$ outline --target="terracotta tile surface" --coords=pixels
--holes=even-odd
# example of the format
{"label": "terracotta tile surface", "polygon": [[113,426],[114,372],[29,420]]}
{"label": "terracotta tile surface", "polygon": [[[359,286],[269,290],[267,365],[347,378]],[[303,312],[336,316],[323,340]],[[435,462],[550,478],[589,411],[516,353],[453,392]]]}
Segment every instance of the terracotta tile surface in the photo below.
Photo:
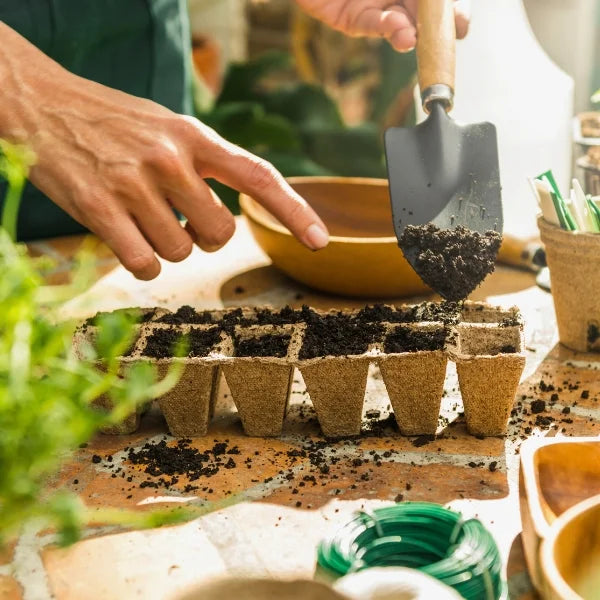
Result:
{"label": "terracotta tile surface", "polygon": [[[201,503],[234,495],[244,502],[181,526],[142,532],[118,532],[113,529],[91,528],[87,539],[66,550],[51,548],[52,534],[18,542],[17,553],[41,553],[46,572],[31,579],[58,599],[167,598],[191,585],[221,574],[279,577],[312,577],[315,572],[315,547],[319,540],[347,521],[360,506],[374,507],[399,499],[447,503],[467,516],[478,516],[492,531],[507,565],[511,598],[518,600],[533,598],[521,548],[517,482],[520,442],[530,436],[600,434],[600,385],[594,357],[576,356],[555,346],[556,337],[550,296],[535,288],[532,275],[501,267],[477,293],[477,297],[492,297],[505,305],[518,304],[526,319],[527,368],[517,398],[520,402],[505,438],[476,439],[466,433],[456,375],[451,368],[446,382],[438,438],[432,441],[401,437],[394,427],[384,429],[381,437],[365,431],[362,437],[315,447],[322,438],[300,376],[296,374],[292,402],[281,439],[246,438],[225,387],[208,436],[191,441],[193,447],[205,452],[221,441],[240,450],[232,457],[237,466],[191,483],[183,477],[169,489],[139,486],[149,477],[140,466],[129,463],[125,449],[167,437],[165,420],[154,410],[144,417],[139,432],[126,436],[98,436],[72,457],[52,482],[52,489],[70,488],[92,507],[123,507],[148,510],[150,501]],[[315,294],[276,272],[251,240],[244,222],[239,220],[234,242],[213,256],[195,251],[187,262],[171,265],[163,262],[163,272],[155,282],[137,282],[120,268],[113,271],[84,296],[66,305],[66,312],[76,315],[128,305],[164,305],[175,308],[186,302],[202,308],[236,304],[310,304],[321,307],[354,306],[365,303]],[[364,410],[378,410],[382,421],[389,413],[389,402],[379,372],[371,368]],[[566,380],[579,381],[579,388],[560,391],[558,400],[538,388],[541,379],[558,387]],[[81,240],[51,241],[49,247],[69,261]],[[532,400],[546,400],[546,411],[529,414]],[[323,473],[310,455],[324,456],[328,471]],[[107,258],[106,248],[98,247],[99,264]],[[186,493],[188,482],[201,488]],[[589,390],[589,398],[580,398],[583,390]],[[100,463],[91,462],[95,454],[102,458]]]}
{"label": "terracotta tile surface", "polygon": [[22,591],[21,587],[13,577],[0,575],[0,598],[3,600],[20,600],[23,598]]}

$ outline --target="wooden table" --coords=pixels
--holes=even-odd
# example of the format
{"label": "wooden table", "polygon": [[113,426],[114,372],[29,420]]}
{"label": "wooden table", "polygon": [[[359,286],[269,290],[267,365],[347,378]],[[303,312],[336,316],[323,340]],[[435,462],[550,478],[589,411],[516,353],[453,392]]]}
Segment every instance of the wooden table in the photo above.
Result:
{"label": "wooden table", "polygon": [[[528,436],[567,435],[597,435],[600,419],[596,398],[600,389],[594,369],[598,364],[557,347],[554,315],[550,295],[537,288],[532,274],[500,267],[473,296],[507,306],[518,304],[526,320],[527,366],[518,396],[525,410],[533,398],[549,399],[550,394],[533,387],[540,381],[559,383],[574,372],[582,384],[579,390],[561,394],[560,401],[546,412],[557,420],[547,429],[529,425],[530,416],[511,424],[507,438],[478,439],[468,435],[458,414],[461,408],[455,373],[449,370],[442,412],[452,422],[436,441],[417,447],[411,439],[395,434],[385,437],[365,437],[360,444],[339,441],[328,449],[341,459],[317,485],[297,485],[309,468],[308,459],[298,459],[291,467],[288,452],[320,437],[308,406],[299,411],[305,398],[302,381],[297,377],[289,416],[282,439],[257,439],[244,436],[224,387],[209,436],[192,441],[202,451],[223,440],[239,447],[238,466],[251,456],[252,468],[223,469],[209,481],[213,494],[199,490],[185,494],[183,480],[169,491],[138,487],[145,477],[138,466],[121,463],[132,483],[112,477],[106,462],[94,463],[90,458],[95,454],[121,462],[126,448],[166,435],[165,421],[154,412],[144,419],[140,432],[124,437],[99,436],[67,462],[52,485],[77,492],[88,505],[147,509],[149,505],[179,502],[200,503],[222,499],[230,492],[241,502],[181,526],[140,532],[123,532],[97,526],[85,530],[86,539],[66,550],[54,548],[52,533],[28,531],[0,559],[0,598],[49,598],[86,600],[142,598],[146,600],[172,598],[188,586],[227,574],[282,578],[313,577],[315,570],[315,548],[319,540],[348,520],[359,506],[374,507],[394,500],[400,493],[404,499],[448,503],[468,516],[476,515],[492,530],[506,562],[511,598],[534,598],[526,571],[519,536],[518,482],[519,444]],[[330,307],[355,306],[365,303],[313,293],[276,272],[251,238],[242,219],[232,243],[214,255],[197,252],[181,264],[164,264],[162,274],[154,282],[139,282],[122,269],[103,245],[95,243],[100,272],[108,270],[87,293],[64,306],[65,314],[81,316],[122,306],[165,306],[173,309],[187,303],[199,308],[261,304]],[[81,237],[31,245],[33,253],[54,255],[59,265],[52,280],[62,282],[68,274],[71,257]],[[385,418],[389,400],[376,370],[371,371],[364,410],[377,408]],[[381,456],[381,466],[354,460],[373,457],[373,451]],[[561,422],[563,406],[571,406],[569,423]],[[580,399],[583,387],[590,391],[588,400]],[[290,467],[294,473],[291,482],[286,476]]]}

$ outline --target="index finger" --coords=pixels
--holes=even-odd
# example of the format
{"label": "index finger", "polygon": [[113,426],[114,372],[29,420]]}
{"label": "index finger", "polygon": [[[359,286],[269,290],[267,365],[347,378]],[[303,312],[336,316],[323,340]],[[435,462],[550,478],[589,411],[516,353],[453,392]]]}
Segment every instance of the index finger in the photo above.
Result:
{"label": "index finger", "polygon": [[279,172],[268,162],[220,138],[207,157],[202,157],[197,168],[202,177],[213,177],[223,183],[251,196],[276,217],[304,244],[312,250],[319,250],[328,244],[329,236],[326,226],[316,213],[300,195],[294,191]]}

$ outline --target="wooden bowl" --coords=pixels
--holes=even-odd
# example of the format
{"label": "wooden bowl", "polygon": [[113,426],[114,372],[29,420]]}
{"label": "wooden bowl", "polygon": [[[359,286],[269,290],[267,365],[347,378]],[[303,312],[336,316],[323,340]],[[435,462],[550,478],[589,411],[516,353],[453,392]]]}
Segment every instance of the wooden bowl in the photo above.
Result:
{"label": "wooden bowl", "polygon": [[549,600],[600,600],[600,496],[595,496],[576,505],[561,515],[554,523],[549,534],[543,542],[541,553],[541,562],[544,579],[543,597]]}
{"label": "wooden bowl", "polygon": [[580,597],[577,592],[578,586],[585,585],[586,567],[591,565],[600,573],[600,506],[592,512],[598,520],[597,526],[591,526],[586,519],[577,517],[585,507],[600,504],[600,438],[531,438],[522,445],[520,452],[521,461],[519,489],[521,515],[523,527],[522,539],[531,580],[538,591],[553,599],[575,599]]}
{"label": "wooden bowl", "polygon": [[330,231],[330,243],[326,248],[317,252],[310,251],[297,241],[283,225],[249,196],[241,194],[240,206],[249,223],[251,231],[256,241],[270,258],[275,266],[294,279],[312,288],[339,295],[374,298],[388,298],[423,294],[431,292],[405,259],[394,235],[387,179],[373,179],[329,177],[296,177],[288,179],[291,186],[315,209]]}

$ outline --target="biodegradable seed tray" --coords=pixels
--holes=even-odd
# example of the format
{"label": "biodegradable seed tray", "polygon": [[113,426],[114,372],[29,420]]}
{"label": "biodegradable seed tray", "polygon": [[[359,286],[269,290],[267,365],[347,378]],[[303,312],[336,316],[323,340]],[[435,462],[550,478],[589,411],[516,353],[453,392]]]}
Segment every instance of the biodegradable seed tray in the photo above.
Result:
{"label": "biodegradable seed tray", "polygon": [[[183,363],[183,374],[174,388],[157,400],[173,436],[201,436],[208,433],[221,372],[226,380],[246,434],[253,436],[281,436],[296,367],[301,372],[324,436],[334,438],[359,435],[369,366],[378,365],[401,433],[407,435],[434,434],[437,428],[448,359],[456,363],[467,428],[472,435],[503,435],[524,366],[522,323],[518,309],[502,309],[482,303],[467,302],[462,305],[447,303],[428,303],[397,307],[382,305],[369,306],[360,310],[318,311],[305,306],[301,309],[239,308],[198,312],[187,306],[173,312],[158,308],[143,310],[141,322],[135,326],[135,343],[120,360],[123,371],[136,360],[155,363],[161,378],[173,362]],[[73,342],[80,357],[86,357],[86,345],[93,344],[97,326],[92,318],[78,329]],[[138,427],[140,411],[129,417],[120,428],[107,433],[130,433]],[[184,336],[187,356],[173,358],[173,349]],[[97,406],[110,408],[108,399],[100,398]]]}

